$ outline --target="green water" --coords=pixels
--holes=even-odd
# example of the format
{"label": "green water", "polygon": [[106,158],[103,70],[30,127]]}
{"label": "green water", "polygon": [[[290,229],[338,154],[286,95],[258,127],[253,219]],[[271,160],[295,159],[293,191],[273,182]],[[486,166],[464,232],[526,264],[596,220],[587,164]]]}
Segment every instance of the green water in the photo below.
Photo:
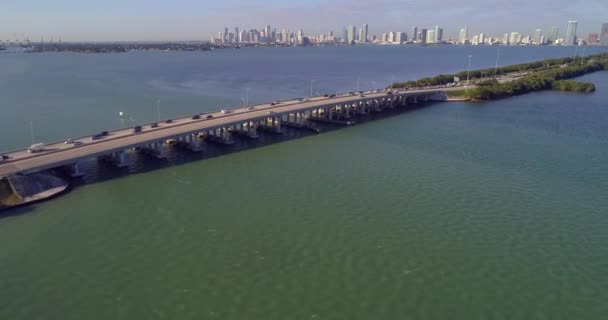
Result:
{"label": "green water", "polygon": [[597,84],[598,92],[588,95],[545,92],[484,104],[454,103],[437,104],[390,118],[242,152],[79,187],[64,197],[29,208],[25,213],[0,219],[0,319],[606,319],[608,315],[608,193],[608,73],[597,73],[584,78]]}

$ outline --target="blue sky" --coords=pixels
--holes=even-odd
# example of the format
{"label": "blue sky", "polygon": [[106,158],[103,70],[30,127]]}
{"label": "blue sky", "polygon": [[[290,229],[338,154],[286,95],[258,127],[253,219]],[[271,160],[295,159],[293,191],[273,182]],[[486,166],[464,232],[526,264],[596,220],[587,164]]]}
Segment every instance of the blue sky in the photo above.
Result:
{"label": "blue sky", "polygon": [[0,0],[2,16],[0,20],[0,38],[5,40],[26,35],[35,40],[60,37],[64,40],[93,40],[97,41],[118,40],[207,40],[225,27],[260,28],[266,24],[279,28],[304,29],[306,34],[325,32],[332,30],[338,33],[345,25],[369,23],[371,35],[389,31],[409,31],[413,25],[428,27],[439,25],[444,28],[448,36],[455,36],[463,25],[468,24],[471,33],[500,34],[513,31],[529,34],[538,28],[548,31],[554,25],[560,27],[563,36],[567,20],[579,20],[579,35],[600,31],[601,23],[608,22],[608,0],[550,0],[514,0],[492,1],[470,0],[457,1],[437,0],[416,1],[404,0],[377,0],[357,1],[335,0],[279,1],[275,0],[253,1],[227,0],[210,1],[206,0]]}

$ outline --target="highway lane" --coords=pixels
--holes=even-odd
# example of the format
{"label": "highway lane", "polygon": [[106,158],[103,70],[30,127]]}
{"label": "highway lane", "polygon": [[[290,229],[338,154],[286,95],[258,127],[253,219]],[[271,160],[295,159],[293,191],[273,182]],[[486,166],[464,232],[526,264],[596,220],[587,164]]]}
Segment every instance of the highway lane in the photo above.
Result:
{"label": "highway lane", "polygon": [[[332,98],[326,97],[313,97],[307,101],[289,100],[276,105],[266,104],[256,105],[251,111],[244,108],[233,109],[228,113],[217,112],[202,115],[198,121],[187,118],[175,119],[172,124],[160,123],[158,128],[145,128],[141,133],[133,134],[133,128],[123,129],[111,132],[109,136],[92,142],[90,136],[74,140],[83,142],[80,146],[67,145],[61,142],[48,145],[48,151],[32,154],[24,150],[9,154],[11,158],[8,162],[0,162],[0,177],[35,169],[46,169],[72,163],[78,159],[91,158],[159,141],[217,128],[292,112],[303,111],[329,105],[352,103],[360,100],[390,97],[385,91],[375,93],[366,93],[364,98],[357,95],[342,94]],[[436,88],[421,90],[403,90],[392,96],[442,91],[463,90],[459,88]],[[206,119],[209,114],[214,118]],[[270,110],[274,114],[267,114]]]}

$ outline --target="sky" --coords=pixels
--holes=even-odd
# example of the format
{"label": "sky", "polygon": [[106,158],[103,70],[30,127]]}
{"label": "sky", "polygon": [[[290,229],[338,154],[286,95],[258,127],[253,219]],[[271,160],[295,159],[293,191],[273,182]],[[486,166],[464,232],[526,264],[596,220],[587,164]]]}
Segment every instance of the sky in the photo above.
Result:
{"label": "sky", "polygon": [[432,28],[436,25],[444,28],[446,37],[456,37],[458,32],[464,25],[468,25],[470,34],[482,33],[493,35],[515,32],[530,34],[540,27],[547,35],[552,26],[560,27],[560,36],[564,36],[568,19],[579,21],[578,35],[583,36],[590,32],[600,32],[602,22],[608,22],[608,0],[504,0],[500,1],[478,0],[426,0],[422,1],[400,0],[373,0],[361,1],[331,0],[266,0],[262,1],[220,0],[213,1],[203,0],[0,0],[0,40],[29,37],[32,41],[56,39],[60,38],[64,41],[118,41],[207,40],[225,27],[244,29],[261,28],[267,24],[277,28],[303,29],[306,36],[331,31],[339,34],[344,26],[368,24],[371,35],[392,31],[410,31],[413,26]]}

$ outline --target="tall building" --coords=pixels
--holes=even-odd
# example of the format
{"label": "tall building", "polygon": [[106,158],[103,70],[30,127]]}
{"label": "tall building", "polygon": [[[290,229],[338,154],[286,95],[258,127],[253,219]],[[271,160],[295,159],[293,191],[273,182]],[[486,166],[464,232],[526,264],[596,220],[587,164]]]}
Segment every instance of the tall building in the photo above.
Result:
{"label": "tall building", "polygon": [[438,26],[436,26],[434,32],[434,40],[433,38],[434,43],[438,43],[442,41],[443,39],[443,29]]}
{"label": "tall building", "polygon": [[608,23],[603,23],[602,25],[602,29],[600,35],[600,44],[606,46],[608,46]]}
{"label": "tall building", "polygon": [[406,41],[406,37],[404,32],[397,32],[395,38],[395,43],[402,44]]}
{"label": "tall building", "polygon": [[542,31],[541,29],[537,29],[534,34],[532,41],[537,44],[542,44],[541,40],[542,36]]}
{"label": "tall building", "polygon": [[423,28],[421,29],[420,30],[418,36],[420,43],[425,44],[426,44],[427,36],[427,29]]}
{"label": "tall building", "polygon": [[459,42],[462,44],[464,44],[467,42],[468,38],[468,26],[465,26],[464,28],[460,30],[459,38]]}
{"label": "tall building", "polygon": [[596,33],[589,33],[586,40],[587,44],[595,44],[599,43],[599,35]]}
{"label": "tall building", "polygon": [[510,36],[509,37],[509,41],[508,41],[510,45],[516,45],[520,43],[521,39],[521,35],[517,32],[511,32]]}
{"label": "tall building", "polygon": [[265,29],[264,30],[265,35],[266,39],[267,42],[271,42],[272,41],[271,36],[271,27],[270,25],[266,25]]}
{"label": "tall building", "polygon": [[434,30],[428,30],[427,32],[426,43],[435,43],[436,41],[436,31]]}
{"label": "tall building", "polygon": [[502,42],[503,45],[509,45],[509,34],[507,33],[505,34],[504,34]]}
{"label": "tall building", "polygon": [[355,41],[356,33],[356,26],[352,25],[353,26],[348,26],[347,43],[351,44]]}
{"label": "tall building", "polygon": [[297,43],[300,44],[304,44],[303,37],[304,39],[304,34],[302,29],[299,29],[297,35]]}
{"label": "tall building", "polygon": [[571,46],[576,44],[576,40],[577,28],[578,22],[576,21],[568,21],[568,25],[565,39],[564,40],[564,45]]}
{"label": "tall building", "polygon": [[363,24],[359,32],[359,41],[360,43],[364,43],[368,42],[368,24]]}
{"label": "tall building", "polygon": [[479,35],[478,42],[480,44],[484,44],[486,39],[485,40],[485,35],[486,34],[482,33]]}
{"label": "tall building", "polygon": [[342,37],[342,41],[343,43],[347,43],[348,41],[348,32],[346,28],[344,30],[343,28]]}
{"label": "tall building", "polygon": [[288,37],[289,33],[288,29],[284,29],[286,28],[282,29],[282,42],[286,44],[287,42],[288,44]]}
{"label": "tall building", "polygon": [[412,29],[411,38],[412,38],[411,40],[415,42],[416,41],[419,39],[417,38],[418,32],[418,27],[416,26],[415,25]]}

